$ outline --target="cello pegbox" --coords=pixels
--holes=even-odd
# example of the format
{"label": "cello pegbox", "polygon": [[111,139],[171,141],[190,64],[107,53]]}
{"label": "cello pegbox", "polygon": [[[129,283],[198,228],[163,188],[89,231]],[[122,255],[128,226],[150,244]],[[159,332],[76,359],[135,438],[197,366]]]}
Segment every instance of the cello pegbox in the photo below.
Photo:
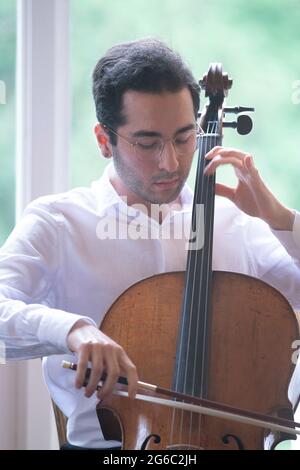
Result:
{"label": "cello pegbox", "polygon": [[208,71],[199,82],[200,87],[205,90],[205,96],[213,97],[218,95],[227,96],[229,90],[232,86],[233,81],[229,78],[227,73],[223,72],[223,68],[221,63],[211,63]]}

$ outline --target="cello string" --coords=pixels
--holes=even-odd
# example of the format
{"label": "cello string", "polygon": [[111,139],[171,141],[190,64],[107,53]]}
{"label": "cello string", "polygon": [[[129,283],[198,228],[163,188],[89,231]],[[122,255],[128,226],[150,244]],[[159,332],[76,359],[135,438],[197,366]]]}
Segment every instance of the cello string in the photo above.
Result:
{"label": "cello string", "polygon": [[[194,334],[195,341],[194,348],[194,367],[192,373],[192,394],[194,395],[200,393],[195,390],[195,383],[197,371],[197,359],[200,317],[200,310],[199,303],[203,297],[203,293],[202,292],[204,288],[202,279],[204,270],[203,267],[205,260],[205,254],[203,248],[202,250],[196,250],[195,256],[192,287],[192,298],[191,307],[193,310],[193,315],[196,315],[196,326]],[[212,123],[209,121],[206,135],[203,141],[204,145],[201,149],[199,157],[199,166],[200,164],[199,178],[197,182],[197,190],[195,198],[197,204],[200,200],[206,207],[205,209],[209,217],[209,212],[208,184],[204,176],[203,172],[205,164],[205,154],[207,153],[210,141],[209,136],[213,130]],[[206,346],[205,337],[201,338],[203,347],[202,348],[202,358],[201,377],[200,381],[201,387],[200,394],[203,395],[204,375],[204,370],[205,356],[204,351]],[[202,324],[202,336],[206,330],[207,312],[205,307],[204,312],[204,318]],[[198,221],[196,228],[196,239],[200,240],[200,231],[204,229]],[[190,430],[189,434],[191,439],[193,423],[193,415],[191,412],[190,421]],[[199,264],[198,257],[201,256],[200,263],[200,276],[198,280],[197,276],[196,268]],[[201,432],[201,417],[198,416],[198,427],[199,439]],[[208,293],[206,287],[204,291],[205,297],[205,304],[206,306]],[[197,281],[198,295],[198,299],[195,295],[195,291],[197,295],[197,290],[195,287]],[[190,325],[193,317],[190,314]],[[199,187],[202,190],[199,197]],[[206,223],[208,218],[206,215],[205,219]],[[186,365],[186,373],[187,375],[188,369]],[[195,308],[197,304],[199,308]]]}
{"label": "cello string", "polygon": [[[198,343],[200,322],[199,307],[195,309],[196,305],[203,296],[203,277],[205,254],[203,246],[200,250],[195,250],[194,257],[195,257],[192,287],[192,298],[191,307],[193,311],[193,315],[196,315],[195,341],[194,348],[194,367],[192,373],[192,395],[199,394],[196,390],[196,383],[195,385],[197,370],[197,361]],[[208,150],[209,142],[209,136],[211,132],[211,125],[208,121],[208,129],[205,136],[204,135],[203,143],[199,157],[199,178],[197,182],[196,204],[200,201],[205,205],[207,204],[207,184],[203,173],[205,165],[205,156]],[[201,239],[201,231],[206,227],[202,227],[200,221],[196,225],[196,241]],[[200,382],[201,386],[200,394],[203,395],[203,384],[204,380],[203,376],[204,372],[204,359],[202,353],[201,380]],[[199,440],[201,433],[201,414],[196,418],[198,421],[198,426]],[[191,411],[190,422],[190,437],[192,433],[193,414]],[[198,279],[196,267],[199,266],[199,256],[200,258],[200,275]],[[205,330],[205,314],[204,316],[204,322],[202,322],[202,335]],[[193,317],[191,314],[190,318],[192,322]],[[196,205],[196,214],[198,209]]]}
{"label": "cello string", "polygon": [[[199,188],[201,188],[201,200],[203,196],[203,165],[202,161],[206,146],[207,140],[204,136],[201,142],[198,165],[199,165],[198,177],[197,182],[195,199],[196,203],[195,207],[196,219],[195,225],[196,233],[196,241],[199,236],[199,224],[197,224],[197,202],[199,199]],[[194,295],[195,289],[194,289],[196,277],[196,267],[198,264],[198,251],[196,250],[195,256],[193,277],[192,292],[192,297],[191,308],[194,309]],[[196,344],[195,342],[194,357],[194,365],[192,377],[192,395],[196,394],[195,393],[195,389],[196,365],[196,355],[197,353]],[[189,443],[191,443],[192,436],[193,422],[194,414],[190,411],[189,428]],[[196,337],[198,336],[199,326],[199,317],[197,314],[196,320],[196,324],[195,333]],[[198,420],[198,430],[200,429],[199,416],[195,418]],[[192,323],[192,314],[190,314],[190,326]],[[201,279],[198,284],[201,286]],[[187,363],[186,365],[186,374],[187,372]],[[198,437],[200,438],[200,434]]]}
{"label": "cello string", "polygon": [[[197,305],[198,318],[203,314],[204,318],[203,324],[204,324],[203,332],[207,332],[207,326],[209,311],[209,304],[211,283],[209,279],[211,276],[211,261],[213,237],[213,231],[214,193],[214,177],[205,177],[203,174],[203,187],[205,184],[205,197],[203,201],[206,210],[205,223],[207,225],[208,235],[206,240],[205,251],[204,255],[202,257],[201,276],[206,276],[204,293],[201,292],[198,298],[198,307]],[[214,147],[217,143],[218,136],[217,129],[217,123],[214,121],[210,121],[208,128],[208,138],[207,138],[205,151],[203,155],[203,171],[206,163],[205,158],[206,153]],[[204,382],[207,377],[205,366],[207,366],[207,343],[208,339],[205,334],[200,339],[202,342],[201,369],[202,373],[201,378],[201,383],[202,397],[206,387]],[[200,413],[199,418],[198,432],[200,441],[202,421],[202,416]],[[203,297],[205,301],[202,314],[201,310],[201,301]],[[205,263],[205,271],[203,268],[203,264],[204,256],[206,256]],[[199,230],[204,229],[206,231],[206,226],[203,228],[199,225]],[[199,335],[197,333],[196,340],[196,344],[199,339]],[[194,374],[196,374],[196,364],[194,367]],[[204,287],[204,281],[199,284]],[[198,345],[194,350],[198,352]]]}
{"label": "cello string", "polygon": [[[179,345],[178,363],[180,364],[182,359],[183,351],[183,342],[184,336],[183,338],[184,329],[181,329],[180,333],[179,331],[180,336]],[[199,170],[199,162],[202,143],[202,139],[200,136],[200,143],[198,155],[199,155],[198,161],[197,172],[196,183],[194,199],[196,198],[198,190],[197,179],[200,173]],[[188,275],[187,278],[189,280],[191,269],[191,255],[190,251],[188,251],[187,256],[187,266],[186,270]],[[177,374],[175,384],[175,389],[178,390],[180,377],[180,374]],[[189,294],[185,288],[185,293],[183,301],[183,305],[186,306],[187,302],[187,297]],[[191,230],[193,226],[193,215],[192,213],[191,226]]]}
{"label": "cello string", "polygon": [[[206,191],[203,199],[204,209],[206,212],[204,220],[204,228],[198,227],[203,230],[206,238],[203,250],[201,272],[202,279],[201,282],[201,291],[198,300],[198,307],[197,305],[198,316],[203,315],[203,333],[206,332],[207,326],[207,298],[209,294],[207,287],[207,280],[202,281],[205,274],[204,269],[207,264],[207,260],[204,261],[204,257],[209,255],[209,247],[207,244],[210,236],[210,232],[207,238],[207,223],[209,228],[211,224],[210,215],[209,183],[209,180],[203,175],[203,186],[205,186]],[[201,362],[201,396],[203,397],[205,386],[205,378],[207,378],[205,368],[206,356],[205,352],[207,347],[205,333],[204,336],[200,339],[202,343]],[[212,148],[212,140],[211,136],[214,131],[213,123],[210,120],[208,128],[208,134],[206,142],[205,155],[203,155],[203,166],[202,171],[204,171],[205,165],[205,156],[208,150]],[[202,414],[199,417],[199,434],[201,437],[202,419]],[[201,310],[201,301],[203,306],[203,299],[205,296],[203,312]],[[199,336],[197,336],[196,341],[199,341]],[[197,349],[198,351],[198,344]]]}
{"label": "cello string", "polygon": [[[183,424],[184,414],[183,416],[184,411],[179,409],[179,417],[177,409],[173,409],[171,429],[170,436],[170,442],[172,442],[174,437],[174,431],[176,418],[179,418],[180,426],[179,424],[180,436],[182,436],[183,432]],[[184,329],[182,328],[180,332],[179,347],[178,360],[179,368],[181,367],[182,361],[183,350],[184,334]],[[187,278],[189,281],[189,274],[191,271],[191,255],[188,250],[187,263],[187,267],[186,269],[188,274]],[[201,154],[201,149],[203,142],[202,135],[199,138],[198,163],[199,167],[199,161]],[[175,384],[175,389],[178,390],[179,384],[179,379],[180,375],[177,370],[177,374]],[[187,289],[185,291],[185,297],[183,301],[183,305],[186,305],[186,298],[188,294]],[[196,181],[196,193],[197,195],[199,185],[197,185],[197,179]],[[199,172],[199,168],[197,168],[197,176],[202,174]],[[186,378],[185,376],[184,385],[184,390],[186,387]],[[191,229],[193,224],[193,220],[191,218]],[[185,372],[187,367],[185,362]],[[190,324],[189,326],[189,335],[190,333]],[[182,312],[185,314],[187,312]],[[189,344],[187,346],[189,349]],[[186,356],[188,356],[188,352]]]}
{"label": "cello string", "polygon": [[[183,353],[184,335],[185,330],[183,327],[180,332],[179,350],[178,357],[178,366],[180,370],[184,361]],[[190,252],[188,252],[187,265],[187,284],[188,286],[189,274],[191,271],[191,259]],[[180,383],[179,384],[181,374],[179,370],[177,370],[177,374],[175,384],[175,389],[178,390]],[[180,410],[179,420],[180,424],[179,428],[180,430],[180,434],[182,434],[183,424],[183,414]],[[183,304],[186,309],[187,304],[187,296],[190,294],[185,289],[185,295]],[[174,423],[176,418],[175,413],[173,414],[172,433],[174,430]],[[186,310],[183,313],[184,316],[188,315]],[[181,388],[183,385],[184,389],[186,380],[184,380],[184,384],[181,384]],[[193,218],[190,223],[193,224]],[[189,348],[189,343],[186,347]],[[190,324],[188,329],[190,330]],[[202,143],[200,140],[200,144]],[[186,371],[186,364],[185,369]],[[196,187],[197,190],[197,184]],[[187,353],[188,356],[188,350]]]}
{"label": "cello string", "polygon": [[[190,343],[187,344],[187,351],[185,357],[183,357],[183,351],[184,335],[185,329],[183,328],[180,332],[180,338],[178,360],[180,368],[184,363],[184,368],[185,374],[184,378],[183,389],[186,390],[187,374],[188,371],[187,366],[187,359],[189,356],[189,351]],[[194,201],[199,200],[199,193],[200,187],[203,192],[203,185],[199,181],[203,176],[203,171],[201,171],[201,156],[203,153],[203,139],[201,136],[199,140],[200,145],[199,145],[197,174]],[[195,285],[195,281],[196,271],[192,272],[191,266],[193,253],[190,251],[188,251],[187,270],[187,275],[188,285]],[[180,424],[179,428],[181,437],[183,433],[184,413],[181,409],[179,419]],[[193,305],[194,289],[193,287],[192,292],[192,299],[191,304],[188,304],[186,298],[190,293],[186,288],[185,293],[184,306],[188,305],[191,309]],[[192,317],[191,312],[189,312],[188,337],[189,339],[191,332],[191,321]],[[171,430],[172,428],[172,437],[174,432],[174,425],[176,417],[175,411],[173,415]],[[178,391],[180,374],[177,374],[175,386]],[[192,215],[191,225],[193,229],[193,213]],[[198,235],[194,228],[195,235],[197,240]],[[183,313],[187,315],[188,311]],[[191,282],[191,278],[193,278],[193,282]],[[194,266],[195,267],[197,263],[195,263]]]}
{"label": "cello string", "polygon": [[[197,224],[197,201],[199,201],[199,196],[202,201],[203,195],[204,186],[203,181],[203,164],[202,160],[205,153],[207,143],[207,139],[204,137],[201,142],[198,165],[199,169],[197,176],[195,200],[195,205],[194,209],[195,213],[195,225],[193,228],[196,234],[196,244],[199,236],[199,224]],[[192,285],[192,298],[191,303],[190,324],[190,329],[191,331],[194,306],[194,299],[196,279],[197,274],[196,270],[196,266],[198,266],[198,249],[194,254],[193,278]],[[196,358],[195,356],[197,352],[195,343],[194,356],[194,365],[192,379],[192,388],[191,392],[193,396],[195,393],[195,380]],[[193,423],[193,414],[194,413],[190,412],[189,427],[189,443],[191,443]],[[197,314],[196,321],[196,326],[195,331],[196,337],[198,336],[199,326],[199,318]],[[185,368],[186,372],[185,383],[186,388],[186,381],[188,370],[187,362],[189,357],[186,357],[186,363]],[[199,282],[200,290],[202,284],[199,278]],[[193,256],[191,252],[190,257]],[[202,272],[202,265],[201,270]],[[202,258],[203,261],[203,255]]]}
{"label": "cello string", "polygon": [[[203,182],[202,159],[206,141],[206,139],[201,138],[200,142],[198,158],[198,162],[197,175],[194,199],[194,204],[192,216],[192,231],[191,235],[196,235],[196,244],[198,239],[197,214],[197,201],[203,197]],[[187,339],[191,339],[192,324],[194,309],[194,295],[195,291],[194,287],[196,282],[196,267],[198,264],[198,249],[194,252],[190,250],[188,254],[189,258],[188,285],[192,287],[190,294],[191,296],[191,302],[189,305],[190,310],[189,313],[189,330]],[[185,367],[184,388],[185,392],[187,388],[187,377],[190,372],[188,369],[190,343],[188,340],[187,353],[185,359]],[[186,419],[189,424],[189,434],[188,443],[191,444],[193,423],[193,413],[191,411],[185,413]],[[188,390],[193,394],[195,393],[195,376],[193,376],[192,390]],[[193,260],[193,265],[191,268],[192,261]],[[194,214],[195,221],[193,218]],[[186,415],[189,413],[189,416]]]}
{"label": "cello string", "polygon": [[[204,139],[200,139],[200,147],[198,167],[195,200],[198,201],[201,196],[200,201],[206,205],[206,210],[208,215],[206,218],[211,226],[211,219],[209,199],[209,191],[208,184],[204,184],[204,178],[203,171],[205,163],[204,157],[208,150],[208,146],[212,149],[212,139],[208,136],[215,132],[214,123],[208,122],[208,131]],[[191,338],[191,332],[193,315],[196,315],[196,340],[199,335],[199,318],[198,311],[202,314],[199,307],[199,302],[203,297],[201,289],[203,282],[200,282],[199,295],[195,302],[195,292],[197,292],[195,288],[196,282],[198,283],[196,267],[199,263],[198,258],[200,255],[200,250],[196,250],[196,253],[188,252],[188,263],[187,267],[189,275],[189,285],[192,285],[192,291],[185,294],[191,294],[191,304],[187,304],[192,309],[188,318],[189,322],[188,327],[188,338]],[[183,336],[183,329],[180,333],[179,362],[179,366],[185,363],[184,388],[186,392],[187,384],[187,374],[191,371],[188,371],[187,362],[190,351],[190,343],[187,344],[187,352],[185,358],[182,357],[184,334]],[[206,359],[205,354],[206,342],[205,337],[202,340],[202,370],[200,382],[203,396],[204,376],[205,371],[204,366]],[[205,331],[207,319],[208,290],[205,288],[204,309],[204,329],[202,329],[202,336]],[[197,359],[194,362],[194,369],[192,377],[192,391],[195,395],[195,383],[197,368]],[[203,263],[207,264],[206,260],[201,252],[201,258],[200,281],[203,276]],[[200,230],[204,230],[199,224],[195,226],[196,240],[200,239]],[[184,415],[181,411],[180,420],[180,434],[183,435]],[[174,413],[173,416],[171,430],[173,437],[176,417]],[[189,422],[190,424],[190,430],[189,434],[191,435],[193,424],[193,417],[191,413]],[[178,389],[179,376],[177,374],[176,381],[176,389]],[[191,267],[192,256],[194,256],[194,265],[192,270]],[[197,343],[196,341],[194,352],[197,356]],[[195,310],[196,303],[198,303],[198,309]],[[209,244],[208,252],[212,249]],[[199,422],[199,431],[201,427],[201,422]],[[203,141],[205,145],[203,149]],[[201,185],[199,180],[202,180]],[[210,227],[208,227],[210,233]]]}
{"label": "cello string", "polygon": [[[201,270],[201,274],[205,276],[205,283],[206,289],[204,293],[205,305],[203,310],[204,318],[204,333],[208,331],[207,321],[208,323],[210,291],[211,283],[209,278],[211,277],[211,261],[212,251],[214,220],[213,214],[214,210],[214,176],[206,178],[206,196],[205,200],[207,215],[205,219],[206,227],[205,227],[208,231],[206,251],[205,253],[206,257],[206,266]],[[204,334],[202,346],[202,380],[204,383],[205,377],[204,373],[207,362],[207,353],[204,352],[208,350],[207,345],[208,339]],[[211,130],[209,150],[216,146],[218,137],[217,130],[217,122],[215,121],[211,123]],[[198,302],[198,311],[201,315],[200,308],[200,297]],[[203,391],[206,385],[202,382],[202,389]]]}
{"label": "cello string", "polygon": [[[211,283],[209,277],[211,277],[211,263],[213,238],[214,220],[214,175],[207,178],[207,194],[205,203],[207,207],[207,213],[206,222],[208,225],[208,235],[207,239],[208,245],[206,248],[207,258],[207,264],[206,269],[204,273],[206,276],[206,281],[205,285],[211,288]],[[210,149],[216,146],[218,137],[217,128],[218,124],[215,120],[212,124],[212,130],[210,138]],[[205,293],[205,307],[204,311],[206,315],[205,322],[209,321],[208,320],[209,308],[209,302],[211,295],[208,288]],[[207,343],[208,338],[204,336],[202,359],[204,362],[207,358],[204,352],[207,350]],[[206,369],[205,368],[203,363],[203,365],[202,370]],[[199,312],[200,305],[199,303],[198,308]],[[205,332],[207,329],[205,326]]]}
{"label": "cello string", "polygon": [[[195,355],[193,377],[194,385],[197,372],[197,359],[196,355],[198,350],[199,332],[200,318],[201,313],[199,307],[199,302],[202,297],[203,283],[203,270],[204,256],[205,254],[203,250],[204,248],[203,246],[201,256],[200,279],[198,280],[199,286],[197,316],[196,340],[195,343]],[[209,121],[208,125],[207,134],[205,138],[205,143],[203,152],[201,154],[201,182],[202,192],[200,201],[204,204],[204,210],[207,211],[207,191],[206,186],[207,186],[203,172],[205,165],[205,156],[208,150],[209,136],[211,132],[211,125]],[[201,396],[203,391],[204,374],[203,351],[202,352],[202,359],[200,385],[201,383]],[[202,419],[202,415],[198,415],[198,438],[200,441],[201,433]],[[200,231],[203,230],[205,231],[205,226],[202,228],[199,222],[197,229],[197,237],[200,237]],[[197,257],[201,255],[196,252],[196,265],[198,265]],[[195,282],[193,286],[193,292],[195,289]],[[204,244],[207,242],[204,238]],[[205,317],[204,319],[204,326],[205,324]],[[194,389],[194,395],[195,393],[195,387]],[[197,203],[199,200],[197,198]],[[205,217],[206,222],[207,217]]]}

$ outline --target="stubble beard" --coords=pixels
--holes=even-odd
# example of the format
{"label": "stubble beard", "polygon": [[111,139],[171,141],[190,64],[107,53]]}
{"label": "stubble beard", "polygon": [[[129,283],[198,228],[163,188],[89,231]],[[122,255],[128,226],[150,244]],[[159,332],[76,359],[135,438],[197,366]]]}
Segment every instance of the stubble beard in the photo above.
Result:
{"label": "stubble beard", "polygon": [[180,179],[178,186],[174,190],[168,197],[160,197],[153,193],[151,195],[151,190],[147,190],[142,182],[137,177],[133,170],[132,170],[125,165],[123,160],[118,150],[114,147],[113,157],[113,161],[116,172],[122,183],[140,198],[147,204],[167,204],[172,202],[176,200],[180,193],[184,185],[187,178],[183,179],[184,180]]}

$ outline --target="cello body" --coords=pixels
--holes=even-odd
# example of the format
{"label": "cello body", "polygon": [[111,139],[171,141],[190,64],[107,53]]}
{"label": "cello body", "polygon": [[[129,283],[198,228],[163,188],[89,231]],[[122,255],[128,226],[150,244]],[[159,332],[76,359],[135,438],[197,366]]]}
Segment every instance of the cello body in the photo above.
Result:
{"label": "cello body", "polygon": [[[290,381],[295,367],[291,359],[292,352],[291,345],[299,336],[299,329],[294,312],[284,297],[276,290],[258,279],[240,274],[214,271],[211,308],[212,324],[208,370],[208,398],[217,402],[236,406],[242,409],[260,412],[266,415],[285,417],[291,419],[299,400],[299,392]],[[106,439],[122,439],[122,449],[145,449],[149,450],[168,449],[237,449],[271,449],[279,442],[290,437],[265,429],[218,418],[205,416],[185,411],[173,410],[160,405],[135,401],[114,395],[107,409],[99,405],[97,410],[100,423]],[[140,380],[170,388],[172,384],[184,285],[184,272],[175,272],[157,275],[139,282],[127,290],[115,301],[102,322],[101,329],[124,348],[137,367]],[[115,418],[114,427],[107,426],[107,422],[112,422],[112,414]]]}

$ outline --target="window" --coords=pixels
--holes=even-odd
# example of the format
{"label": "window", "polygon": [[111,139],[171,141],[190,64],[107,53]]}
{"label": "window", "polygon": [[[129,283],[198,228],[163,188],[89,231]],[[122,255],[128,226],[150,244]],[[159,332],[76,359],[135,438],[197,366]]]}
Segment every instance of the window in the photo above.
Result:
{"label": "window", "polygon": [[[138,0],[106,2],[71,0],[71,16],[72,34],[71,38],[72,58],[73,115],[71,153],[71,176],[72,186],[87,185],[100,176],[107,162],[99,153],[92,129],[96,120],[91,93],[91,72],[97,60],[114,43],[149,36],[156,36],[166,41],[181,53],[192,67],[195,76],[200,78],[206,71],[211,60],[221,62],[234,81],[226,104],[234,106],[241,105],[255,107],[256,111],[253,116],[254,128],[249,136],[238,136],[234,130],[226,129],[223,144],[244,149],[254,154],[256,163],[262,175],[279,198],[285,203],[293,207],[299,207],[300,196],[299,173],[299,152],[300,136],[298,131],[300,115],[300,67],[296,55],[300,45],[298,30],[300,15],[299,3],[295,0],[289,0],[284,10],[280,2],[254,0],[250,2],[232,0],[225,5],[221,0],[215,0],[210,2],[189,0],[183,3],[179,0],[142,2]],[[234,184],[235,179],[230,169],[222,169],[218,178]],[[235,115],[228,115],[226,120],[233,120]],[[189,182],[193,185],[194,171]]]}
{"label": "window", "polygon": [[0,138],[0,159],[1,163],[0,180],[0,245],[4,242],[13,227],[15,218],[15,66],[16,44],[16,4],[14,0],[5,0],[0,3],[0,105],[0,121],[1,125]]}

